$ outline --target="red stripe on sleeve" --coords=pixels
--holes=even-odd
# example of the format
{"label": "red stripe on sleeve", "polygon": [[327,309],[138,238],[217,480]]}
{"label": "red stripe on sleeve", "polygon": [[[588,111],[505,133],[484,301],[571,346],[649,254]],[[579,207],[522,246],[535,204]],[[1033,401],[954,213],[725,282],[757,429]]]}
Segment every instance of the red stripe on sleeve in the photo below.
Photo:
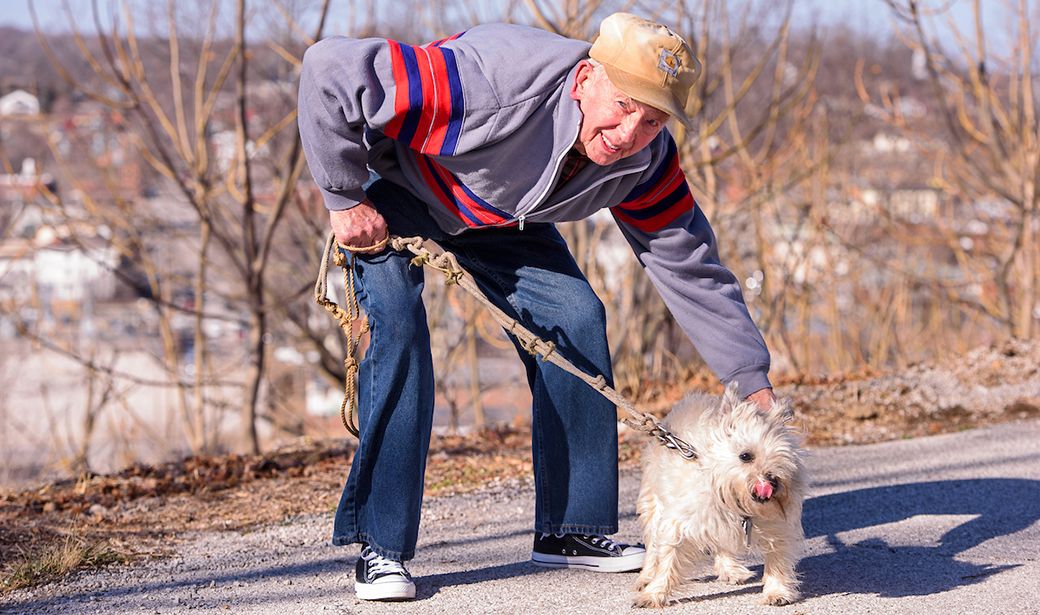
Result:
{"label": "red stripe on sleeve", "polygon": [[[487,225],[502,223],[504,219],[486,210],[470,198],[462,188],[457,180],[445,169],[431,160],[427,160],[431,167],[449,188],[456,199],[464,204],[473,216],[477,218],[482,222]],[[463,216],[463,218],[471,227],[473,223]]]}
{"label": "red stripe on sleeve", "polygon": [[647,219],[637,219],[625,214],[625,210],[619,207],[612,207],[612,212],[619,220],[645,233],[653,233],[659,231],[687,212],[692,211],[696,205],[692,195],[688,194],[664,211]]}
{"label": "red stripe on sleeve", "polygon": [[661,197],[669,194],[677,188],[679,184],[685,181],[685,176],[679,166],[677,157],[674,157],[669,165],[668,169],[659,183],[646,193],[630,202],[622,202],[621,207],[631,210],[640,209],[651,206],[662,198]]}
{"label": "red stripe on sleeve", "polygon": [[428,54],[428,50],[420,47],[414,47],[419,72],[421,80],[423,97],[422,108],[415,134],[410,144],[411,148],[418,151],[425,151],[424,146],[427,141],[436,112],[436,87]]}
{"label": "red stripe on sleeve", "polygon": [[419,156],[419,168],[424,180],[441,203],[456,216],[471,226],[472,225],[461,213],[453,201],[440,189],[436,180],[433,174],[435,170],[431,161],[422,156]]}
{"label": "red stripe on sleeve", "polygon": [[388,137],[395,138],[399,135],[405,117],[409,108],[409,84],[408,77],[401,51],[400,44],[396,41],[388,40],[391,55],[392,71],[395,85],[394,116],[387,124],[384,132]]}
{"label": "red stripe on sleeve", "polygon": [[442,49],[436,48],[428,48],[426,53],[429,53],[435,90],[436,98],[430,134],[422,149],[423,153],[434,155],[439,154],[445,138],[451,116],[451,93],[447,69]]}
{"label": "red stripe on sleeve", "polygon": [[650,199],[651,203],[656,203],[664,197],[668,195],[681,186],[686,183],[686,179],[685,175],[676,162],[672,171],[671,169],[669,175],[655,191]]}
{"label": "red stripe on sleeve", "polygon": [[454,40],[460,37],[465,31],[454,34],[451,36],[437,40],[427,44],[426,47],[436,47],[441,45],[449,41]]}

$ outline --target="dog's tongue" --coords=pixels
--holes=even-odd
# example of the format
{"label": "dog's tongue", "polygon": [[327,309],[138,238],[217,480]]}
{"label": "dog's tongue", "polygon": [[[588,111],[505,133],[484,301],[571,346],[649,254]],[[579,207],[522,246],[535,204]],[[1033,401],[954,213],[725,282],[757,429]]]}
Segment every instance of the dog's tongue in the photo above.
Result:
{"label": "dog's tongue", "polygon": [[754,489],[754,493],[759,499],[767,500],[771,498],[773,494],[773,486],[768,481],[760,480],[756,482]]}

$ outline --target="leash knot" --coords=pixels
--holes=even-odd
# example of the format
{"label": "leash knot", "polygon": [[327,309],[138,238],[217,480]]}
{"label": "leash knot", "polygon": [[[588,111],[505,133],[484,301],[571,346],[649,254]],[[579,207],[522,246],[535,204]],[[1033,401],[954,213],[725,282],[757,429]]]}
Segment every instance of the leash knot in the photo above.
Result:
{"label": "leash knot", "polygon": [[333,261],[335,265],[341,267],[341,268],[346,266],[346,257],[344,253],[339,250],[335,250],[332,255]]}
{"label": "leash knot", "polygon": [[463,277],[464,273],[461,270],[447,269],[444,271],[445,275],[445,284],[450,286],[451,285],[458,285]]}

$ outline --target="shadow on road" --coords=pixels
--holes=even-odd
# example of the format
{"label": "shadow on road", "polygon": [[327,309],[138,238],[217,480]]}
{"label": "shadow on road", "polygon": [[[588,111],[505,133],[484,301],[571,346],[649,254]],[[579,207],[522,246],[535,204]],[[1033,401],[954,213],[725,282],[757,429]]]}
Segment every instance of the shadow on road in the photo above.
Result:
{"label": "shadow on road", "polygon": [[[805,502],[803,522],[808,539],[823,537],[832,551],[803,559],[799,565],[803,592],[807,597],[837,594],[868,594],[889,597],[930,595],[969,585],[1019,565],[1006,562],[1016,556],[1013,550],[999,562],[986,563],[978,552],[969,557],[968,551],[992,539],[1010,535],[1032,526],[1040,517],[1040,481],[1008,478],[924,482],[854,490],[812,498]],[[81,588],[61,594],[0,603],[0,612],[33,612],[76,604],[89,604],[100,592],[109,599],[139,597],[142,610],[217,608],[231,600],[239,607],[283,602],[287,599],[324,601],[351,600],[353,557],[346,553],[293,564],[272,564],[244,568],[224,564],[219,557],[213,559],[211,569],[201,574],[160,573],[145,581],[128,576],[125,582],[115,581],[101,592],[99,588]],[[526,560],[422,577],[418,584],[420,601],[436,595],[442,588],[526,576],[544,571]],[[949,529],[936,539],[925,529],[922,536],[908,535],[908,526],[896,532],[879,526],[899,523],[921,516],[962,516],[970,519]],[[501,535],[467,536],[428,544],[427,548],[490,541]],[[712,597],[758,593],[760,584],[709,595],[679,600],[696,603]],[[229,598],[227,589],[255,585],[255,590]],[[850,539],[846,533],[878,527],[862,540]],[[309,580],[332,577],[335,589]],[[505,535],[529,534],[531,530],[517,529]],[[278,583],[259,583],[273,577]]]}
{"label": "shadow on road", "polygon": [[[804,595],[815,596],[839,593],[874,594],[885,597],[917,596],[938,593],[974,583],[1015,566],[962,561],[956,557],[990,539],[1012,534],[1030,526],[1040,518],[1040,481],[1021,479],[975,479],[928,482],[870,488],[821,496],[805,501],[803,524],[808,538],[823,536],[834,552],[806,558],[799,565]],[[892,545],[883,537],[873,537],[855,542],[845,542],[838,535],[844,532],[899,522],[923,515],[971,515],[971,519],[948,530],[934,544]]]}
{"label": "shadow on road", "polygon": [[442,588],[524,576],[547,571],[548,569],[536,566],[528,561],[517,562],[463,571],[425,576],[417,579],[417,590],[416,599],[421,600],[433,596]]}

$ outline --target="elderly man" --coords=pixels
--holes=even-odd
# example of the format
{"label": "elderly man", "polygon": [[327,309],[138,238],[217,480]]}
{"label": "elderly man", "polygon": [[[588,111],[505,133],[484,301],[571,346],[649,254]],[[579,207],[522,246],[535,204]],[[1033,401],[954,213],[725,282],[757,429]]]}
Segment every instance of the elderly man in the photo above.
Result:
{"label": "elderly man", "polygon": [[[742,394],[766,405],[771,399],[768,351],[746,308],[736,278],[720,264],[711,228],[690,194],[674,142],[664,125],[671,118],[689,126],[685,106],[701,67],[685,42],[668,28],[621,12],[605,19],[593,46],[520,25],[484,25],[427,46],[413,46],[390,40],[331,38],[312,46],[305,55],[300,83],[299,124],[308,164],[324,198],[337,239],[344,246],[367,246],[380,242],[388,233],[429,237],[453,252],[491,299],[587,372],[612,377],[602,306],[552,223],[585,218],[608,207],[674,316],[722,382],[736,381]],[[414,556],[434,403],[433,366],[422,296],[423,274],[405,255],[389,250],[357,258],[359,297],[372,326],[372,342],[359,373],[360,442],[335,518],[333,544],[363,544],[355,578],[358,598],[396,601],[414,597],[415,586],[402,563]],[[539,565],[609,571],[638,570],[642,565],[644,549],[608,539],[617,529],[617,432],[614,406],[574,377],[519,350],[533,395],[532,445],[536,495],[532,560]],[[380,178],[369,185],[370,169]]]}

